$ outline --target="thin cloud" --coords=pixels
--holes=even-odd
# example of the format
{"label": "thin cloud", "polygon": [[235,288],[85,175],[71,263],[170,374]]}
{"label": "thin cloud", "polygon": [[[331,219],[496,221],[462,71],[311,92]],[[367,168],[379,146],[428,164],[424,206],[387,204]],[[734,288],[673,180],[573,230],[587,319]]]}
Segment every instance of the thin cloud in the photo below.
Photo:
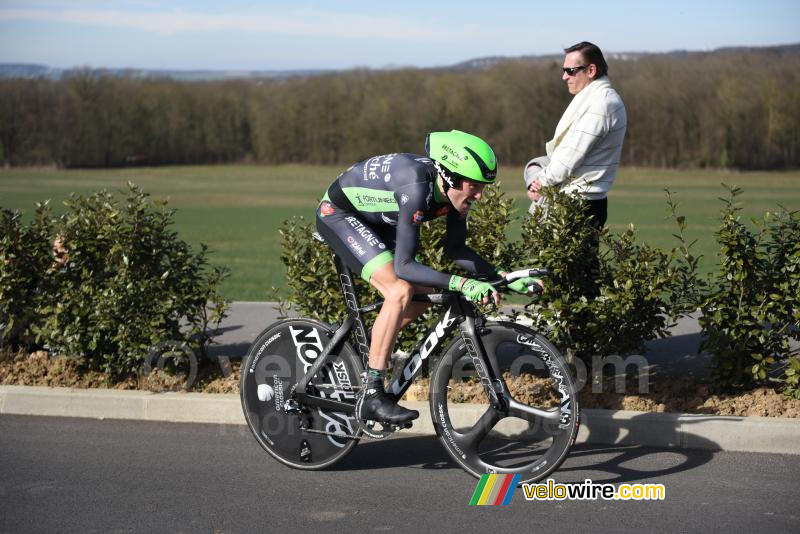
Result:
{"label": "thin cloud", "polygon": [[490,32],[469,27],[443,29],[417,19],[405,20],[383,16],[353,15],[307,10],[276,14],[256,13],[215,14],[180,11],[138,12],[127,12],[115,10],[54,10],[0,9],[0,21],[38,21],[102,27],[124,28],[164,35],[173,35],[187,33],[227,32],[231,31],[320,37],[421,42],[441,42],[462,40],[465,34],[481,35],[481,39],[492,39],[491,35],[507,39],[513,31],[496,29]]}

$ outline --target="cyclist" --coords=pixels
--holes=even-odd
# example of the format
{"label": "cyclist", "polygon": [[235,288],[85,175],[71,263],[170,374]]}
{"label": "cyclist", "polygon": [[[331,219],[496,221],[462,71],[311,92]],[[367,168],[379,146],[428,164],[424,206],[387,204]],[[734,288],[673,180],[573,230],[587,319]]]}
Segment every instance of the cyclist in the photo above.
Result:
{"label": "cyclist", "polygon": [[[446,254],[461,268],[482,278],[490,278],[505,273],[482,258],[466,245],[467,230],[466,217],[473,202],[480,200],[485,186],[495,181],[497,169],[496,155],[487,143],[474,135],[455,130],[449,132],[432,132],[425,138],[428,157],[407,153],[396,153],[372,157],[350,167],[331,184],[317,209],[316,224],[319,233],[348,266],[379,291],[385,300],[373,325],[364,389],[357,416],[361,419],[397,424],[408,422],[418,417],[418,412],[401,407],[384,390],[383,383],[391,353],[400,330],[424,312],[428,304],[412,301],[413,293],[430,292],[432,287],[462,292],[470,301],[499,304],[499,294],[488,282],[437,271],[415,260],[420,244],[420,224],[438,217],[447,215]],[[525,277],[508,286],[519,293],[528,293],[528,286],[541,281]]]}

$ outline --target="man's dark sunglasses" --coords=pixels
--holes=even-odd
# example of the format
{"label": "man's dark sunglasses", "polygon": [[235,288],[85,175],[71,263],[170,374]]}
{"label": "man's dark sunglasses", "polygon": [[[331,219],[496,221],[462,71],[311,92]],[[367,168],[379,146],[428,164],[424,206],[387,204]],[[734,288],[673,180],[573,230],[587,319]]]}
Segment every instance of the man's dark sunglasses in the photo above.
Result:
{"label": "man's dark sunglasses", "polygon": [[563,72],[567,74],[569,76],[573,76],[578,72],[583,69],[587,68],[588,65],[584,65],[580,66],[566,68],[562,68]]}

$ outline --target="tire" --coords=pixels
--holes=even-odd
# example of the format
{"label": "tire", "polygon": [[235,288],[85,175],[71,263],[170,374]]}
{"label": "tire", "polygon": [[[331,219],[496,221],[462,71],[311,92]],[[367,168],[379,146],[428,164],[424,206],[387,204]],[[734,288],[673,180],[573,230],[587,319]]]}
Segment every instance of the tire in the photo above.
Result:
{"label": "tire", "polygon": [[487,324],[481,331],[481,340],[490,361],[495,360],[502,373],[504,383],[517,403],[550,411],[548,420],[513,408],[503,413],[491,407],[488,395],[480,380],[462,339],[456,337],[438,363],[431,378],[430,409],[437,435],[453,460],[476,478],[486,473],[506,473],[521,474],[519,484],[537,481],[553,473],[565,459],[576,438],[580,421],[579,407],[573,376],[565,359],[549,341],[532,330],[514,323],[500,322]]}
{"label": "tire", "polygon": [[[312,470],[324,469],[338,462],[354,448],[360,435],[359,428],[353,415],[310,407],[300,406],[299,412],[287,413],[285,403],[291,397],[297,382],[311,366],[332,336],[330,326],[320,322],[303,318],[283,320],[275,323],[260,334],[242,363],[240,383],[241,401],[247,424],[259,444],[273,457],[283,464],[297,469]],[[350,345],[344,341],[338,355],[317,374],[308,385],[308,391],[355,404],[363,366]],[[348,438],[309,432],[300,426],[314,430],[352,436]]]}

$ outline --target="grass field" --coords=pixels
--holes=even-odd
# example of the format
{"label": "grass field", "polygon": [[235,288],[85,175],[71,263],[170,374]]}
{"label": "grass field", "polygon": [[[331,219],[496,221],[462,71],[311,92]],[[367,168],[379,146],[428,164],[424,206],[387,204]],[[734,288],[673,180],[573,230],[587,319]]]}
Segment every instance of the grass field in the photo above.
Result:
{"label": "grass field", "polygon": [[[271,286],[284,287],[278,228],[282,221],[295,215],[313,216],[317,201],[329,183],[344,168],[306,165],[270,166],[225,165],[91,170],[11,169],[0,170],[0,207],[32,213],[37,202],[49,199],[56,212],[63,211],[62,201],[72,192],[89,193],[105,188],[113,192],[125,188],[128,181],[135,182],[155,198],[169,200],[170,206],[177,208],[176,229],[191,244],[207,243],[213,251],[211,263],[229,266],[233,274],[222,289],[227,297],[238,300],[264,300],[272,298]],[[717,198],[727,195],[720,182],[742,187],[746,193],[741,198],[745,216],[759,215],[780,205],[793,210],[800,210],[800,171],[743,173],[716,171],[684,171],[630,168],[621,170],[609,198],[609,228],[618,232],[633,222],[642,241],[664,247],[673,246],[674,223],[667,218],[664,188],[675,191],[681,214],[687,217],[689,238],[698,238],[696,252],[705,255],[703,266],[706,271],[714,268],[716,249],[713,236],[722,204]],[[502,169],[499,177],[503,191],[516,200],[522,215],[528,206],[522,187],[520,167]]]}

